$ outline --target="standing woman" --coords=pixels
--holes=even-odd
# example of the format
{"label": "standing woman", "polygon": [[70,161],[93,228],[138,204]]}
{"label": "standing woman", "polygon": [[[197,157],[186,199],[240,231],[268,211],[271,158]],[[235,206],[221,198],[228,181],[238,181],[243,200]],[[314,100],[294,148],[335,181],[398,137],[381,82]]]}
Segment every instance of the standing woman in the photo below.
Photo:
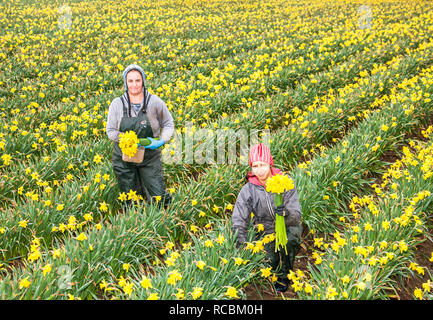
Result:
{"label": "standing woman", "polygon": [[286,245],[287,249],[287,253],[283,250],[275,252],[275,241],[271,241],[265,245],[266,255],[272,270],[277,272],[279,276],[274,288],[279,292],[284,292],[288,289],[289,281],[287,275],[293,269],[295,257],[300,248],[301,238],[303,229],[301,221],[301,209],[296,188],[283,192],[283,204],[275,208],[274,198],[272,194],[266,191],[266,183],[268,178],[276,174],[283,174],[278,168],[273,167],[274,163],[269,148],[265,145],[261,143],[251,147],[249,155],[249,164],[252,170],[246,176],[247,183],[242,188],[237,198],[232,215],[232,227],[234,232],[237,232],[237,242],[239,247],[247,241],[248,226],[252,212],[254,225],[262,224],[264,229],[264,234],[271,234],[275,232],[275,219],[277,214],[284,216],[288,241]]}
{"label": "standing woman", "polygon": [[[165,209],[171,200],[170,194],[166,190],[163,172],[160,147],[169,141],[174,131],[174,124],[172,116],[166,105],[158,96],[149,94],[145,86],[145,74],[142,68],[135,64],[131,64],[123,72],[125,91],[121,97],[117,97],[110,103],[106,128],[107,137],[114,141],[112,160],[113,169],[121,192],[128,193],[132,190],[143,196],[146,190],[151,202],[158,200],[158,205],[163,204]],[[141,163],[126,162],[122,160],[122,154],[119,144],[119,134],[130,130],[134,131],[139,138],[147,138],[151,141],[150,145],[145,146],[144,158]]]}

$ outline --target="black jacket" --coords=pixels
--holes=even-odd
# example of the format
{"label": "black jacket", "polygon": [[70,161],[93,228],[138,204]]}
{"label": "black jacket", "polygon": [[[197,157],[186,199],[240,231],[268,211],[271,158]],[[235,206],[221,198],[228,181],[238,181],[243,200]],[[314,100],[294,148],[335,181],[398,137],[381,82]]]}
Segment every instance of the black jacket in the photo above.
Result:
{"label": "black jacket", "polygon": [[[263,224],[265,234],[270,234],[275,232],[275,226],[274,199],[272,193],[268,193],[263,185],[252,183],[250,179],[242,188],[238,196],[233,210],[232,219],[232,225],[233,231],[237,232],[237,240],[239,244],[246,242],[247,238],[248,230],[247,230],[251,215],[253,213],[253,221],[254,225]],[[299,225],[301,221],[301,209],[296,188],[283,192],[283,202],[285,213],[285,221],[286,227]]]}

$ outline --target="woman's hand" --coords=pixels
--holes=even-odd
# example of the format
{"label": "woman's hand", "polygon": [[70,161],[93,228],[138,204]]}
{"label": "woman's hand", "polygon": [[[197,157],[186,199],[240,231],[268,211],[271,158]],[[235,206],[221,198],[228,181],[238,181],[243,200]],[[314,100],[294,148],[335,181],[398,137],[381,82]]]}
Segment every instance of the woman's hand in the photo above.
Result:
{"label": "woman's hand", "polygon": [[148,145],[143,147],[149,149],[154,150],[160,147],[165,144],[164,140],[160,139],[158,140],[151,137],[146,137],[152,142]]}
{"label": "woman's hand", "polygon": [[274,211],[275,213],[281,216],[284,216],[284,205],[280,205],[278,206],[274,209]]}

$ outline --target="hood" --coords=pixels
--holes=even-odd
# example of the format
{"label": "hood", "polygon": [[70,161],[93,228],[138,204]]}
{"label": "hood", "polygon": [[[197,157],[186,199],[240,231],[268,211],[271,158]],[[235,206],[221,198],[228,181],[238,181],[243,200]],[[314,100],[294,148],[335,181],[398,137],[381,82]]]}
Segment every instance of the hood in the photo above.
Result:
{"label": "hood", "polygon": [[[259,186],[263,186],[265,187],[258,179],[256,175],[253,175],[251,171],[247,173],[246,179],[251,183]],[[271,167],[271,176],[273,176],[276,174],[282,174],[282,172],[280,169],[273,167]]]}
{"label": "hood", "polygon": [[126,92],[127,90],[127,86],[126,79],[128,72],[133,71],[131,70],[136,70],[140,72],[142,76],[143,82],[143,87],[145,87],[145,82],[146,76],[143,69],[138,65],[136,64],[132,64],[128,66],[127,66],[123,72],[123,77],[125,89]]}

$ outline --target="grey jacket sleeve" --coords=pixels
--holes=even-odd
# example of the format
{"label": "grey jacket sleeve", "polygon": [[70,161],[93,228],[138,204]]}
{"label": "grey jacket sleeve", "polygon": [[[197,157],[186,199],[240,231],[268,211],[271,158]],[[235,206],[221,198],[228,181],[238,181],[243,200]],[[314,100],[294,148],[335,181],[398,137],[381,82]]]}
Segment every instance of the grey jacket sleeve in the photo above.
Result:
{"label": "grey jacket sleeve", "polygon": [[161,139],[166,143],[168,142],[173,134],[174,130],[174,122],[173,118],[164,101],[158,97],[157,96],[158,109],[157,107],[159,125],[161,129],[160,138]]}
{"label": "grey jacket sleeve", "polygon": [[113,99],[109,107],[107,122],[106,127],[106,132],[109,139],[118,142],[119,140],[119,129],[118,131],[119,122],[122,116],[123,110],[122,102],[121,102],[120,98],[116,97],[118,98]]}
{"label": "grey jacket sleeve", "polygon": [[298,195],[296,187],[294,187],[294,189],[287,191],[286,190],[283,194],[283,202],[286,213],[285,221],[287,225],[291,226],[295,226],[299,224],[301,220],[301,209],[298,197]]}
{"label": "grey jacket sleeve", "polygon": [[252,196],[248,187],[248,184],[245,184],[241,190],[236,200],[232,215],[232,227],[234,232],[238,231],[237,232],[237,243],[240,244],[246,242],[247,238],[248,230],[247,230],[250,219],[250,215],[252,211]]}

